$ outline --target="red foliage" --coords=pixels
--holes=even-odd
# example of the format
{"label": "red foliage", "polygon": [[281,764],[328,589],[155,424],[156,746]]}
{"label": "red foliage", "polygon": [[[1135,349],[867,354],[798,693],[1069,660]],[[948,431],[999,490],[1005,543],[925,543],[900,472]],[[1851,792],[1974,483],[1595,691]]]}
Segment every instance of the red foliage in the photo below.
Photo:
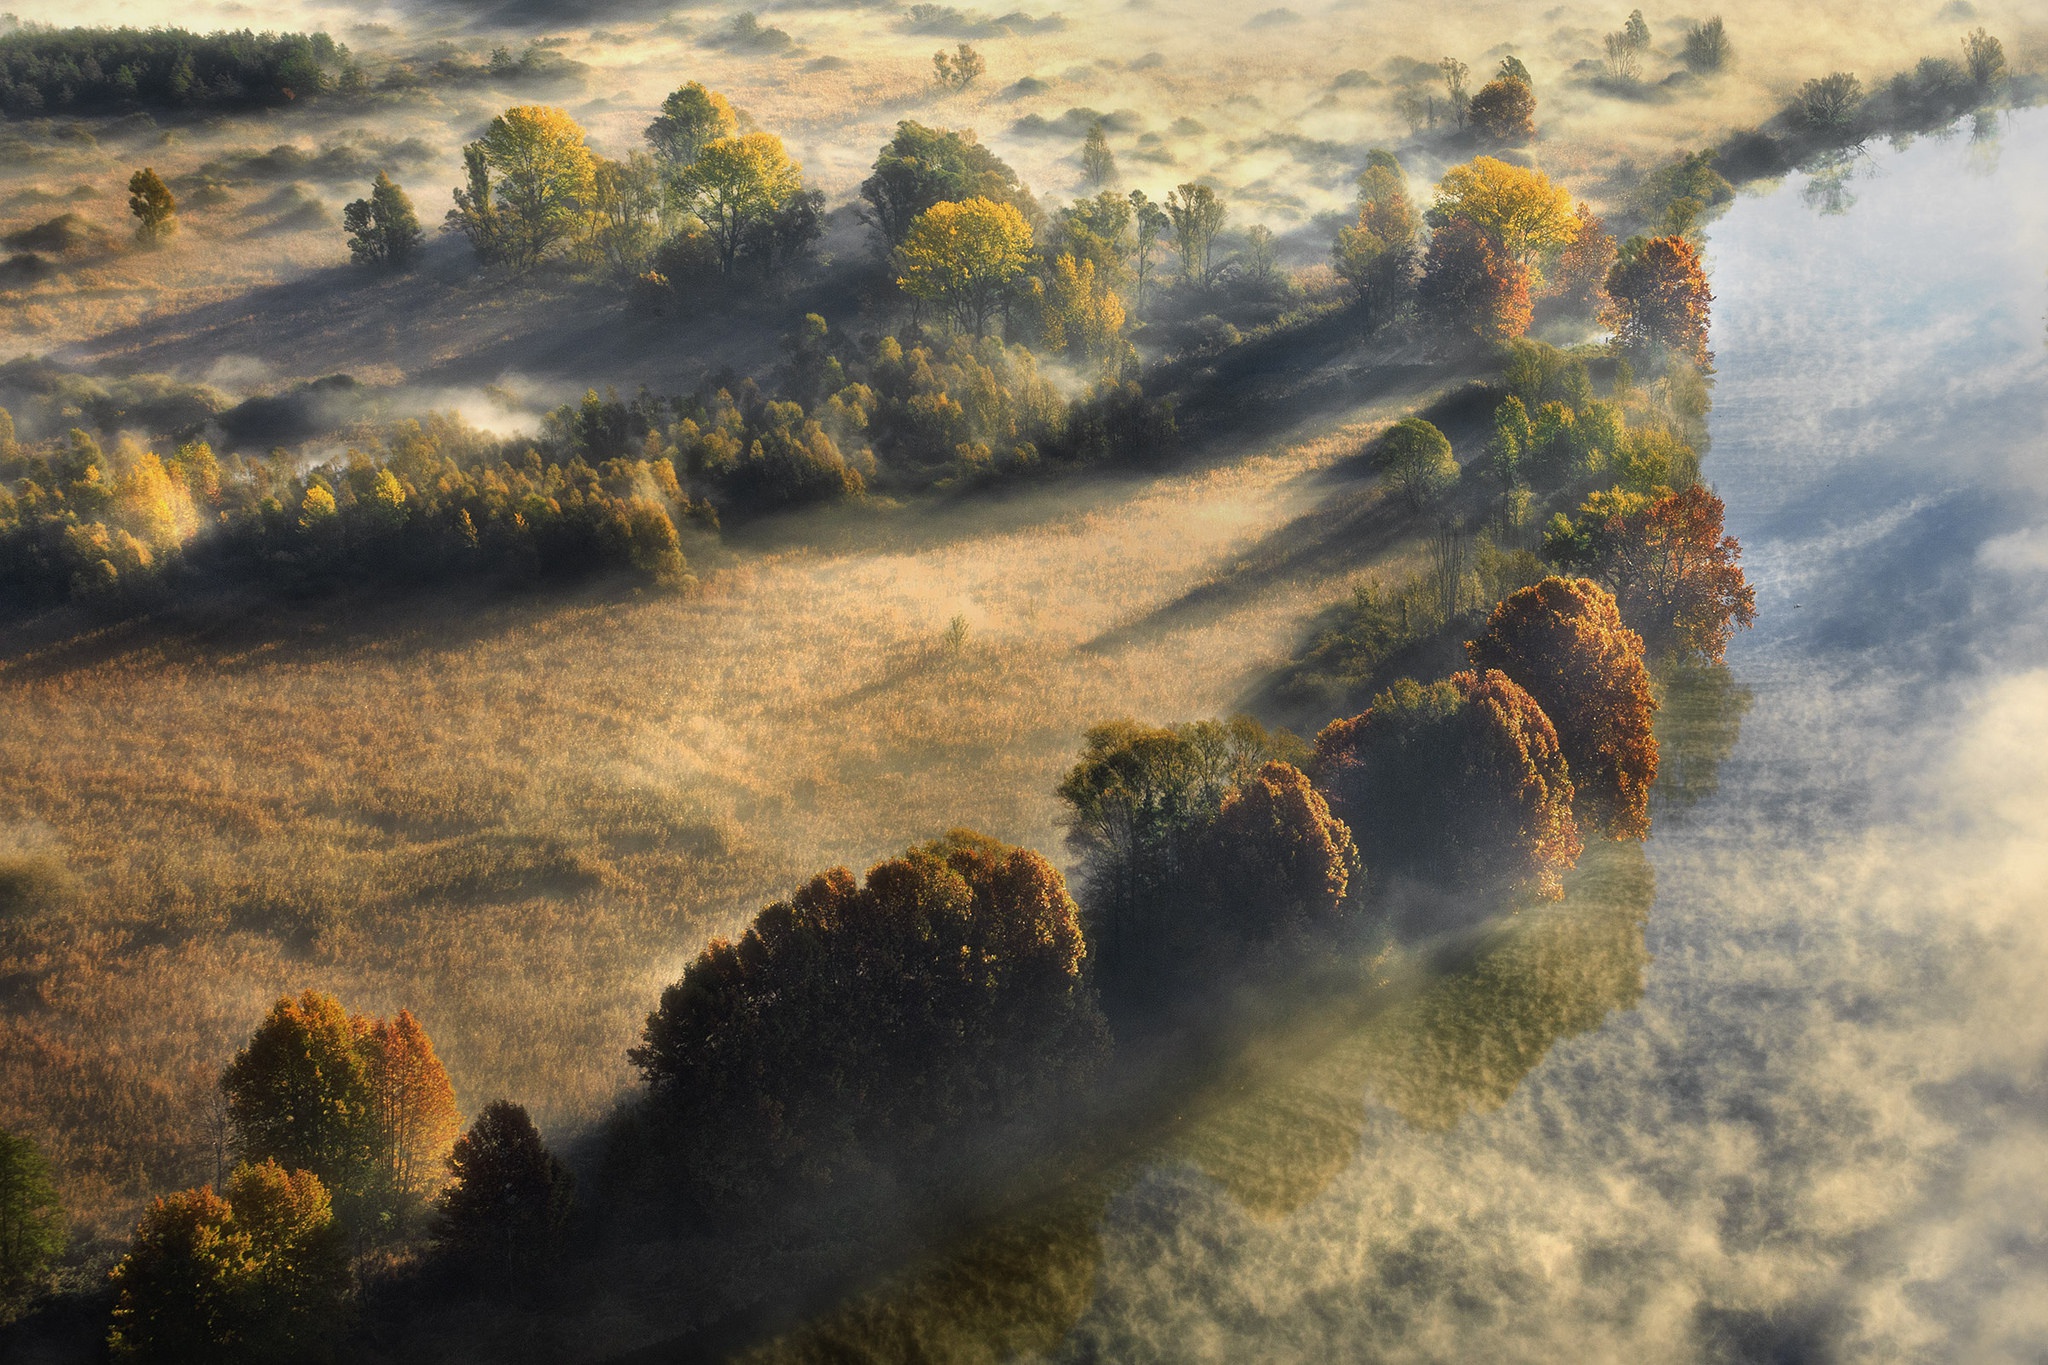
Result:
{"label": "red foliage", "polygon": [[1740,542],[1723,534],[1724,502],[1701,484],[1579,526],[1568,560],[1600,580],[1613,592],[1623,620],[1642,635],[1652,654],[1670,654],[1710,663],[1720,663],[1733,630],[1751,626],[1755,617],[1755,595],[1739,564]]}
{"label": "red foliage", "polygon": [[1703,367],[1711,361],[1707,346],[1711,294],[1698,250],[1682,236],[1650,238],[1641,251],[1613,266],[1605,284],[1612,304],[1602,317],[1624,347],[1636,351],[1664,347]]}
{"label": "red foliage", "polygon": [[1499,251],[1487,233],[1467,219],[1455,216],[1435,231],[1426,257],[1419,294],[1424,304],[1446,330],[1488,341],[1501,341],[1520,336],[1527,330],[1532,316],[1528,269]]}
{"label": "red foliage", "polygon": [[1549,716],[1570,769],[1577,800],[1613,839],[1642,839],[1649,833],[1648,796],[1657,771],[1658,752],[1652,724],[1655,708],[1641,635],[1623,625],[1614,597],[1590,580],[1552,577],[1513,593],[1496,608],[1483,635],[1465,646],[1475,668],[1501,670],[1532,696]]}

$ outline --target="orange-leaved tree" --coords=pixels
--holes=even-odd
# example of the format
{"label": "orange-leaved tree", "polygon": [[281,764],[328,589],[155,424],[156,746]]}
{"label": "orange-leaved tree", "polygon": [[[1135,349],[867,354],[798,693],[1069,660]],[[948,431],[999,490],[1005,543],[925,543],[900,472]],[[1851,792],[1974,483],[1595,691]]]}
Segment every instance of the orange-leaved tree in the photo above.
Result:
{"label": "orange-leaved tree", "polygon": [[409,1010],[402,1009],[392,1019],[373,1021],[363,1038],[376,1136],[376,1156],[390,1196],[400,1213],[428,1198],[439,1188],[445,1175],[444,1160],[461,1127],[453,1086],[426,1033]]}
{"label": "orange-leaved tree", "polygon": [[1488,233],[1467,218],[1457,217],[1446,222],[1435,231],[1425,258],[1418,296],[1424,308],[1445,333],[1486,342],[1505,341],[1525,334],[1532,317],[1529,270],[1498,247]]}
{"label": "orange-leaved tree", "polygon": [[1649,832],[1648,795],[1657,771],[1658,752],[1652,724],[1656,707],[1640,635],[1623,624],[1613,596],[1592,581],[1552,576],[1512,594],[1497,606],[1483,634],[1465,645],[1472,664],[1479,669],[1499,669],[1531,695],[1551,720],[1569,768],[1580,812],[1614,839],[1641,839]]}
{"label": "orange-leaved tree", "polygon": [[1755,617],[1755,594],[1740,566],[1740,543],[1723,531],[1724,502],[1703,485],[1695,484],[1679,492],[1652,497],[1614,490],[1590,496],[1574,520],[1559,516],[1544,539],[1545,554],[1555,562],[1587,573],[1613,591],[1623,622],[1642,635],[1650,654],[1707,663],[1721,663],[1734,629],[1750,627]]}
{"label": "orange-leaved tree", "polygon": [[1640,353],[1666,350],[1704,368],[1711,360],[1707,345],[1712,296],[1697,248],[1683,236],[1654,237],[1618,260],[1608,274],[1605,289],[1612,302],[1602,317],[1625,349]]}
{"label": "orange-leaved tree", "polygon": [[1225,796],[1221,809],[1202,837],[1196,857],[1203,889],[1212,903],[1204,930],[1220,948],[1247,942],[1265,944],[1297,940],[1335,923],[1344,911],[1349,883],[1358,870],[1358,856],[1349,828],[1334,815],[1304,773],[1286,762],[1269,761]]}
{"label": "orange-leaved tree", "polygon": [[1331,723],[1317,738],[1313,772],[1333,811],[1353,832],[1375,877],[1395,872],[1460,893],[1479,895],[1528,894],[1554,899],[1562,895],[1562,873],[1574,865],[1583,846],[1572,810],[1573,788],[1552,722],[1528,693],[1499,671],[1463,672],[1431,685],[1400,679],[1359,716]]}

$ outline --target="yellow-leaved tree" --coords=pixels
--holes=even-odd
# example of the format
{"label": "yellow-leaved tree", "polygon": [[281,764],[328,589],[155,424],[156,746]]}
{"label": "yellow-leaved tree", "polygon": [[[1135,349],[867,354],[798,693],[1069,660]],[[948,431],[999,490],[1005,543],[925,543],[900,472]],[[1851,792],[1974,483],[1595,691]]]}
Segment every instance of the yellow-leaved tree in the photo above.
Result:
{"label": "yellow-leaved tree", "polygon": [[916,217],[897,252],[898,284],[914,298],[943,307],[963,329],[981,337],[1028,262],[1033,230],[1017,207],[980,196],[957,202],[940,202]]}
{"label": "yellow-leaved tree", "polygon": [[585,132],[568,113],[558,108],[534,105],[510,108],[493,120],[482,139],[465,151],[472,154],[472,182],[480,168],[491,175],[480,192],[473,184],[470,194],[457,193],[457,214],[495,214],[495,250],[506,263],[518,269],[529,268],[577,228],[594,189],[594,158],[585,144]]}
{"label": "yellow-leaved tree", "polygon": [[742,245],[751,232],[774,217],[803,187],[802,166],[790,158],[781,140],[772,134],[759,132],[708,141],[677,183],[681,197],[707,226],[718,253],[721,273],[730,279]]}
{"label": "yellow-leaved tree", "polygon": [[1545,264],[1575,239],[1579,224],[1570,193],[1537,170],[1482,156],[1447,170],[1439,182],[1429,219],[1438,228],[1460,218],[1482,231],[1505,256],[1529,270],[1534,281],[1541,282]]}
{"label": "yellow-leaved tree", "polygon": [[1095,261],[1063,254],[1054,259],[1044,307],[1044,333],[1047,349],[1074,354],[1105,366],[1118,357],[1126,315],[1124,303],[1098,274]]}

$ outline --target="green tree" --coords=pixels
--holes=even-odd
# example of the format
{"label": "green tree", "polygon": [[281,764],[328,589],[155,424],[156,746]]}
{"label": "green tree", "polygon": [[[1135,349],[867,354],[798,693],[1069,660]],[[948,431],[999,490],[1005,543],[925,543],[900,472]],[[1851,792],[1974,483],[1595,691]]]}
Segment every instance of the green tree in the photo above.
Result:
{"label": "green tree", "polygon": [[42,1289],[49,1267],[64,1247],[64,1219],[45,1157],[30,1139],[0,1129],[0,1325],[8,1321]]}
{"label": "green tree", "polygon": [[1065,254],[1092,263],[1098,280],[1109,286],[1119,286],[1130,277],[1129,263],[1134,247],[1133,232],[1134,206],[1132,200],[1110,189],[1089,198],[1079,199],[1058,213],[1052,243],[1046,248],[1049,255]]}
{"label": "green tree", "polygon": [[348,235],[351,258],[355,263],[401,269],[412,263],[424,237],[414,208],[407,194],[383,172],[378,173],[369,198],[353,201],[344,208],[344,225]]}
{"label": "green tree", "polygon": [[280,1360],[318,1361],[331,1358],[348,1299],[347,1254],[323,1184],[310,1171],[287,1172],[274,1161],[239,1167],[220,1196],[207,1187],[158,1198],[143,1216],[130,1249],[111,1275],[116,1300],[107,1344],[115,1360],[146,1365],[182,1365],[202,1361],[233,1365],[257,1365]]}
{"label": "green tree", "polygon": [[473,142],[463,149],[466,183],[452,192],[455,205],[446,216],[443,230],[459,233],[466,238],[480,263],[488,266],[502,263],[506,258],[506,229],[497,206],[483,145]]}
{"label": "green tree", "polygon": [[1099,119],[1092,123],[1084,140],[1081,155],[1084,177],[1091,186],[1104,186],[1114,183],[1117,177],[1117,168],[1114,155],[1108,141],[1104,121]]}
{"label": "green tree", "polygon": [[1414,510],[1420,511],[1440,500],[1457,484],[1460,470],[1449,441],[1437,427],[1424,419],[1411,417],[1395,423],[1375,446],[1371,464],[1387,484],[1388,490]]}
{"label": "green tree", "polygon": [[137,236],[140,241],[151,244],[159,243],[175,232],[177,203],[170,189],[152,168],[145,167],[132,175],[128,183],[130,212],[138,221]]}
{"label": "green tree", "polygon": [[681,197],[709,228],[718,256],[721,274],[729,279],[734,275],[739,255],[749,236],[768,224],[803,188],[802,167],[789,157],[780,139],[769,133],[753,133],[710,141],[679,180]]}
{"label": "green tree", "polygon": [[656,160],[671,177],[681,174],[711,142],[735,136],[740,131],[737,115],[725,97],[693,81],[667,95],[659,113],[645,130],[644,136]]}
{"label": "green tree", "polygon": [[1161,238],[1171,227],[1171,220],[1162,208],[1148,199],[1142,190],[1131,190],[1129,198],[1132,208],[1133,234],[1133,258],[1136,287],[1135,308],[1142,313],[1145,296],[1145,287],[1149,276],[1152,254]]}
{"label": "green tree", "polygon": [[978,337],[986,334],[989,319],[1004,302],[1028,262],[1032,241],[1031,226],[1014,206],[978,197],[966,201],[938,203],[917,218],[897,251],[898,283],[912,297],[944,306],[960,326]]}
{"label": "green tree", "polygon": [[[584,141],[584,130],[563,110],[544,106],[518,106],[497,116],[477,144],[483,164],[497,177],[491,183],[497,226],[497,249],[503,260],[517,269],[529,269],[578,228],[593,190],[594,160]],[[463,196],[457,195],[458,212],[464,208]]]}
{"label": "green tree", "polygon": [[1213,246],[1227,218],[1227,206],[1211,187],[1195,183],[1184,183],[1168,194],[1165,206],[1181,256],[1183,277],[1192,285],[1207,287],[1213,283],[1220,266],[1214,259]]}
{"label": "green tree", "polygon": [[434,1236],[444,1254],[515,1283],[551,1262],[558,1251],[571,1206],[573,1181],[566,1167],[547,1149],[524,1107],[501,1099],[488,1105],[467,1132],[457,1139],[447,1158],[450,1181],[438,1206]]}
{"label": "green tree", "polygon": [[1980,27],[1963,38],[1965,65],[1971,79],[1981,92],[1990,93],[2006,78],[2008,67],[2001,42]]}
{"label": "green tree", "polygon": [[1716,15],[1702,22],[1694,22],[1688,26],[1684,39],[1683,58],[1689,69],[1702,75],[1721,70],[1728,66],[1733,59],[1733,49],[1721,17]]}
{"label": "green tree", "polygon": [[289,1169],[311,1171],[328,1191],[346,1199],[365,1194],[372,1172],[378,1137],[373,1092],[357,1025],[334,997],[310,988],[297,999],[280,998],[220,1079],[241,1158],[249,1163],[274,1159]]}
{"label": "green tree", "polygon": [[1408,196],[1405,174],[1393,153],[1377,148],[1368,155],[1368,165],[1358,178],[1359,205],[1355,224],[1340,229],[1333,249],[1337,271],[1355,290],[1368,331],[1394,314],[1413,291],[1421,222]]}
{"label": "green tree", "polygon": [[936,79],[943,88],[955,91],[964,91],[979,81],[986,72],[986,61],[970,44],[960,43],[953,55],[942,51],[934,54],[933,61]]}
{"label": "green tree", "polygon": [[972,132],[933,128],[907,120],[898,124],[894,136],[880,151],[871,175],[859,187],[870,221],[891,248],[902,241],[916,218],[938,203],[980,197],[1012,205],[1030,222],[1040,217],[1037,206],[1012,169],[975,140]]}
{"label": "green tree", "polygon": [[656,248],[657,222],[663,197],[657,164],[647,153],[635,151],[623,162],[600,158],[595,161],[584,248],[590,258],[602,266],[611,277],[623,283],[645,272]]}

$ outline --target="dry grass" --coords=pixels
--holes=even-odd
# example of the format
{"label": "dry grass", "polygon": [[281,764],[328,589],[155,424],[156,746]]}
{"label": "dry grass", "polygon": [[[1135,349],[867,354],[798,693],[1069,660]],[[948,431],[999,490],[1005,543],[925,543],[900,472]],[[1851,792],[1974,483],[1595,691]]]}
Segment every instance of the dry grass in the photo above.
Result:
{"label": "dry grass", "polygon": [[[114,1234],[145,1193],[211,1174],[204,1119],[209,1078],[277,993],[317,984],[363,1010],[414,1009],[434,1036],[468,1111],[501,1094],[524,1100],[556,1136],[596,1117],[630,1077],[622,1056],[661,984],[704,942],[819,865],[865,862],[959,824],[1058,852],[1055,784],[1086,725],[1117,713],[1164,719],[1221,713],[1294,646],[1301,622],[1343,585],[1315,566],[1272,576],[1210,611],[1143,624],[1321,504],[1371,495],[1333,465],[1357,451],[1371,425],[1419,397],[1404,392],[1293,445],[1208,472],[1026,492],[987,512],[959,508],[914,531],[916,544],[852,530],[841,549],[752,555],[713,575],[698,599],[573,598],[307,609],[206,629],[144,623],[15,657],[0,668],[0,760],[14,775],[0,823],[62,858],[78,883],[71,908],[14,916],[0,930],[11,1059],[0,1093],[0,1120],[50,1143],[85,1226]],[[967,619],[965,643],[945,643],[954,616]]]}

